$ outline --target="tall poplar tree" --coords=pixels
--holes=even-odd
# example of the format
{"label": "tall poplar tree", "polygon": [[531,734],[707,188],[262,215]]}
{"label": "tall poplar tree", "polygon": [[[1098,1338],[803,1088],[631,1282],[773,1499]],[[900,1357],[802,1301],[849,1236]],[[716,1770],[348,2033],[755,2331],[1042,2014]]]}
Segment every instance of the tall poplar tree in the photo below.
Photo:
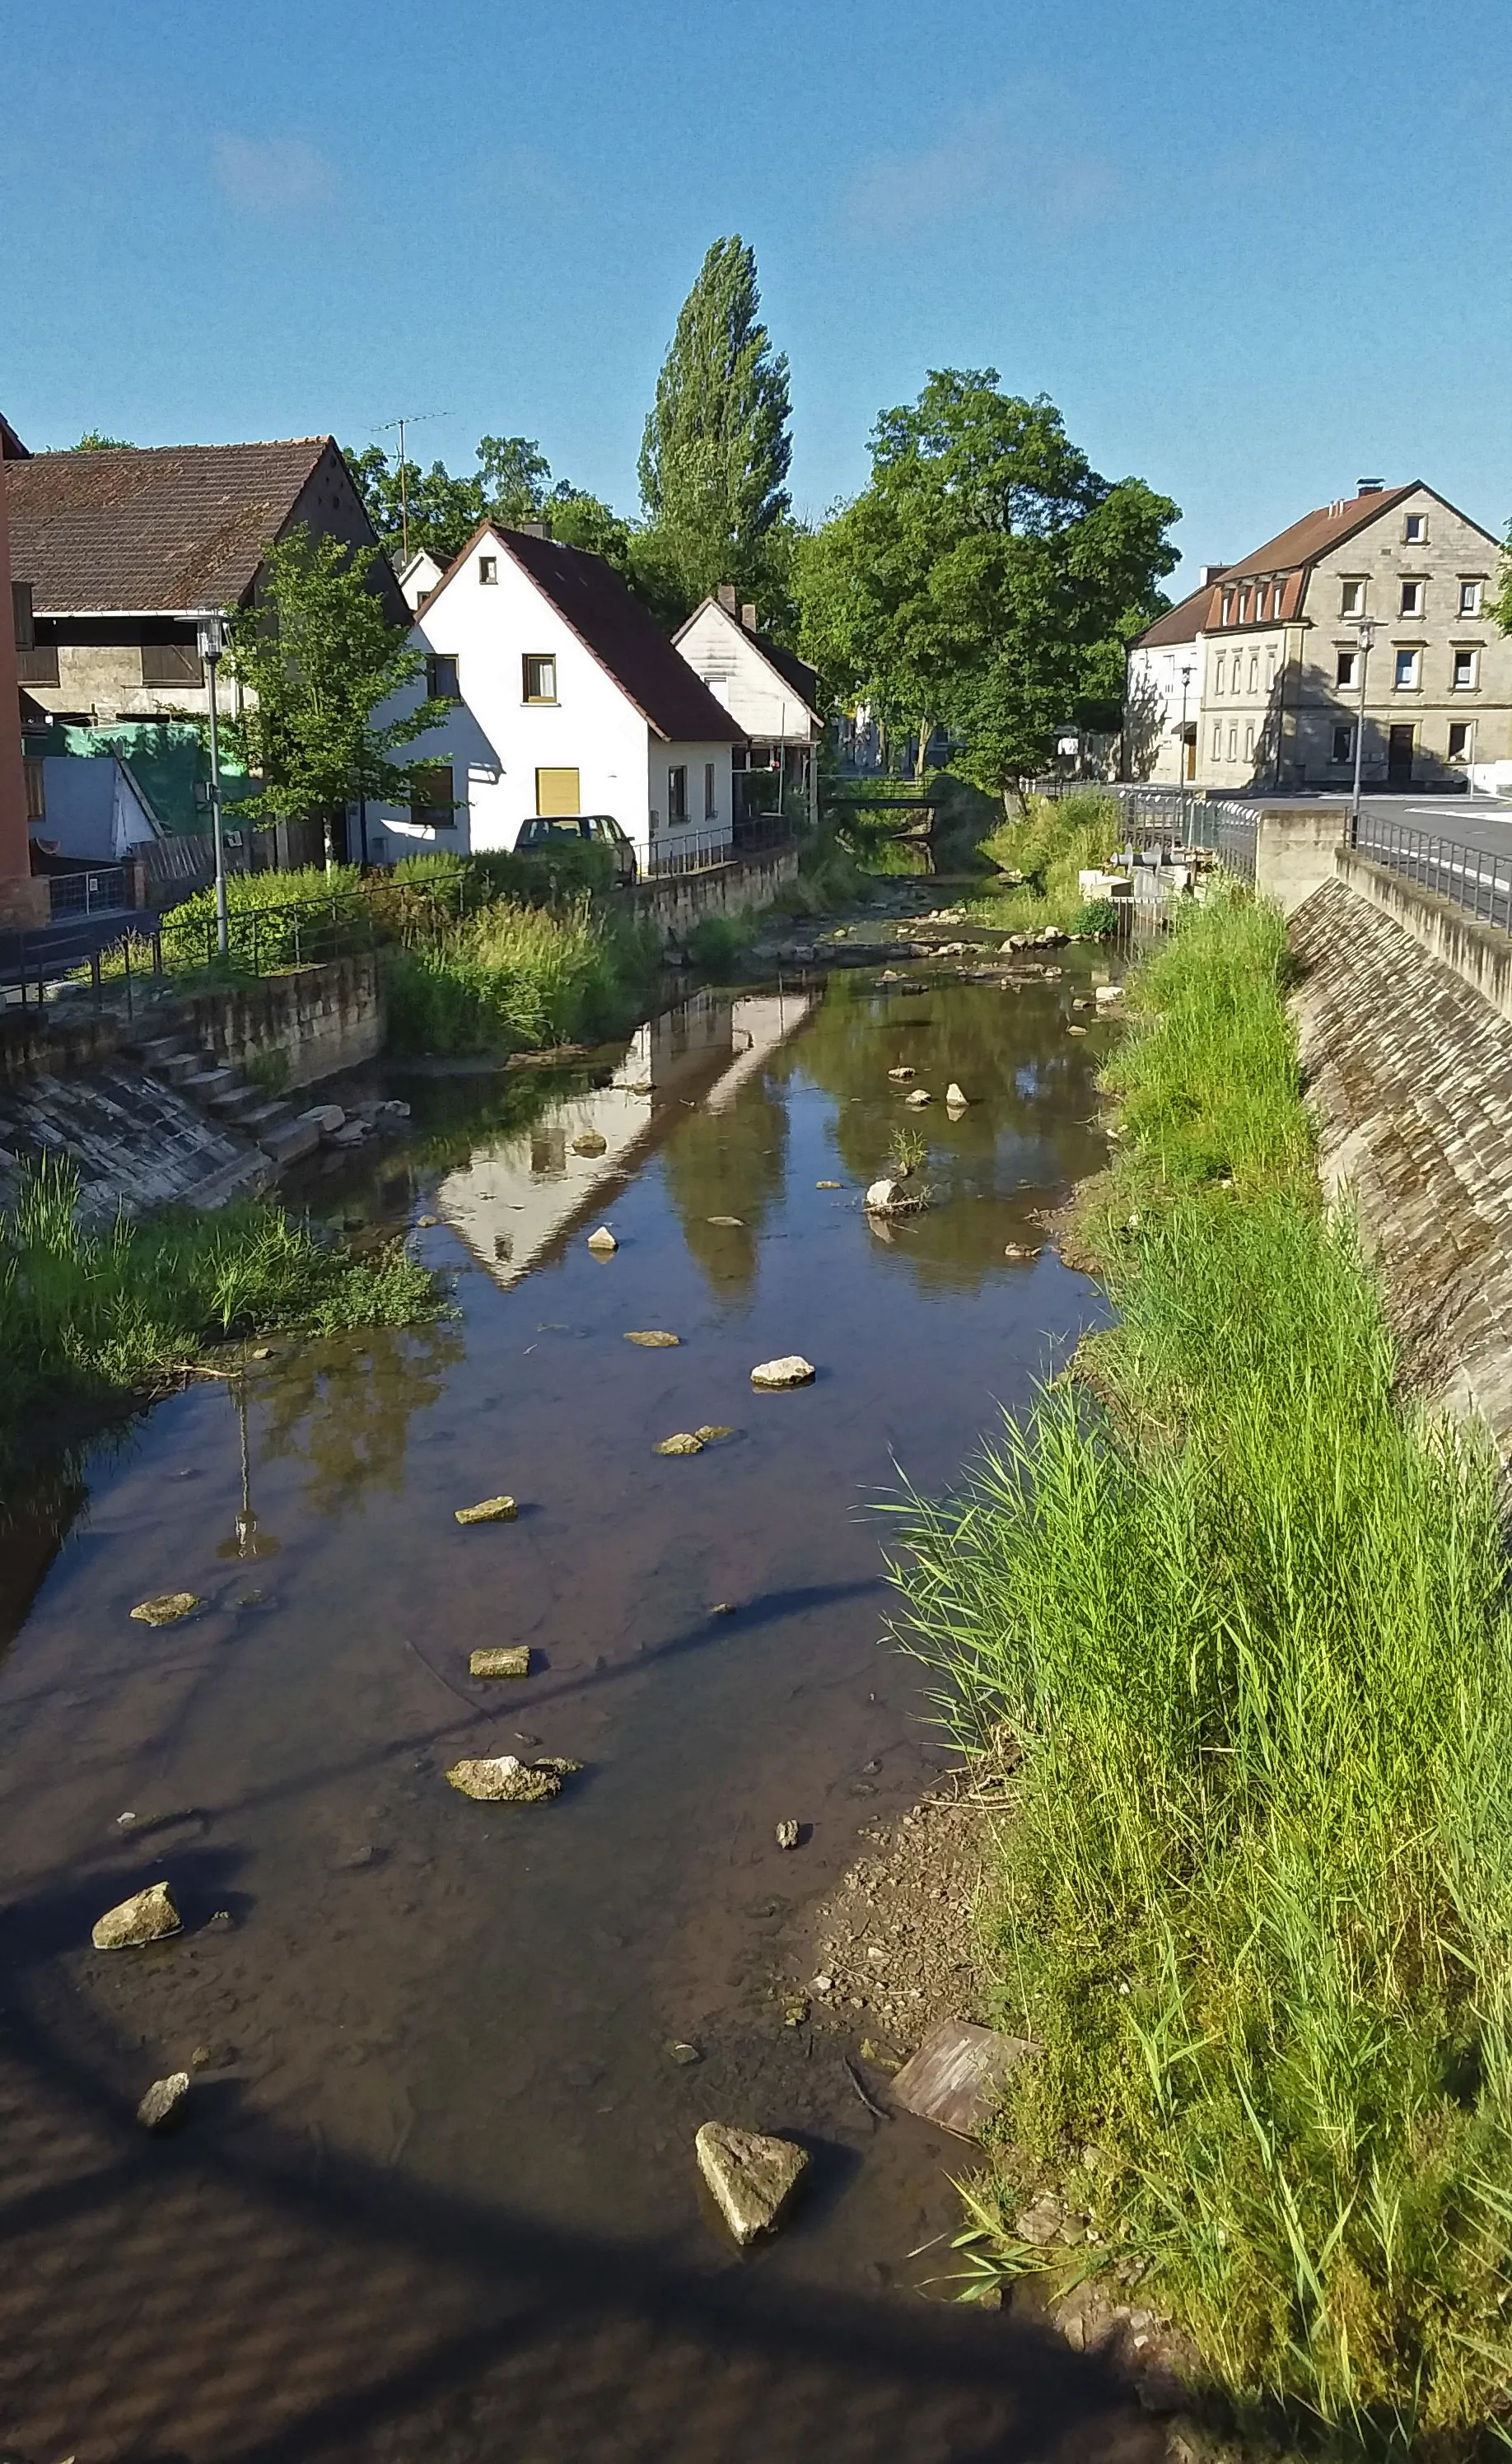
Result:
{"label": "tall poplar tree", "polygon": [[785,483],[791,459],[788,362],[774,352],[761,311],[754,252],[735,235],[713,242],[680,313],[646,426],[639,468],[647,528],[646,556],[690,606],[724,580],[759,601],[782,567],[781,539],[790,507]]}

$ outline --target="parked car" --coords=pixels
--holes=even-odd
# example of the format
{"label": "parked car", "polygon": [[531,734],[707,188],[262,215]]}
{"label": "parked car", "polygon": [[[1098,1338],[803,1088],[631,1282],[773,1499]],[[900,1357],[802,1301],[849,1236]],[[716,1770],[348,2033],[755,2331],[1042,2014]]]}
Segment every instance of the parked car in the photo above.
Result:
{"label": "parked car", "polygon": [[607,815],[578,815],[574,816],[539,816],[525,821],[515,841],[515,852],[529,856],[550,856],[553,847],[568,837],[608,848],[612,854],[616,886],[629,886],[638,878],[634,846],[615,818]]}

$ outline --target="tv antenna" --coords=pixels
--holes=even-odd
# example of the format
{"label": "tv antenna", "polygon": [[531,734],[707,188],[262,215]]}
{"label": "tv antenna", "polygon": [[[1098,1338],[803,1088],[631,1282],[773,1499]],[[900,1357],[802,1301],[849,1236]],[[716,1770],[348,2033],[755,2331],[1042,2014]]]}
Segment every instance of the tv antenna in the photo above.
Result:
{"label": "tv antenna", "polygon": [[407,496],[405,433],[407,426],[422,424],[449,414],[406,414],[381,426],[379,432],[390,432],[397,429],[399,453],[402,532],[402,558],[405,564],[408,563],[407,532]]}

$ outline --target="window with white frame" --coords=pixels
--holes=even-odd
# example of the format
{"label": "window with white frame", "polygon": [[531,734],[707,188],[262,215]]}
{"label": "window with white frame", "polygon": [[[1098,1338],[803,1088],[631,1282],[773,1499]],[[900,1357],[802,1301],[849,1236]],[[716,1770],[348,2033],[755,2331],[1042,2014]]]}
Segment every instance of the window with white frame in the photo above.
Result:
{"label": "window with white frame", "polygon": [[1226,668],[1226,661],[1223,655],[1219,653],[1215,664],[1215,694],[1221,695],[1224,690]]}
{"label": "window with white frame", "polygon": [[1336,764],[1348,763],[1352,759],[1354,745],[1354,731],[1351,725],[1340,725],[1333,728],[1332,738],[1331,761]]}
{"label": "window with white frame", "polygon": [[1229,590],[1222,594],[1221,606],[1221,623],[1226,627],[1233,623],[1234,617],[1235,595]]}
{"label": "window with white frame", "polygon": [[1405,544],[1420,545],[1426,543],[1428,539],[1428,515],[1423,512],[1407,513],[1404,519],[1403,539]]}
{"label": "window with white frame", "polygon": [[1400,604],[1399,612],[1404,616],[1420,616],[1424,613],[1425,594],[1425,585],[1422,580],[1404,580],[1400,586]]}
{"label": "window with white frame", "polygon": [[1456,691],[1474,690],[1478,683],[1479,651],[1473,648],[1456,648],[1453,652],[1452,682]]}
{"label": "window with white frame", "polygon": [[1245,733],[1245,744],[1244,748],[1246,759],[1252,759],[1255,751],[1256,733],[1255,724],[1251,723],[1246,726]]}
{"label": "window with white frame", "polygon": [[1362,579],[1345,579],[1341,584],[1341,613],[1347,616],[1354,616],[1365,612],[1366,582]]}
{"label": "window with white frame", "polygon": [[1394,684],[1397,691],[1414,691],[1420,688],[1421,651],[1416,649],[1400,649],[1395,652],[1394,671]]}
{"label": "window with white frame", "polygon": [[1265,687],[1267,693],[1273,689],[1277,671],[1278,653],[1274,647],[1267,648],[1266,658]]}
{"label": "window with white frame", "polygon": [[1481,610],[1482,582],[1479,579],[1461,578],[1458,584],[1458,613],[1462,616],[1478,616]]}
{"label": "window with white frame", "polygon": [[1248,690],[1252,693],[1259,690],[1259,653],[1252,653],[1249,664]]}
{"label": "window with white frame", "polygon": [[1213,730],[1212,756],[1215,760],[1221,759],[1222,728],[1220,723],[1216,723]]}
{"label": "window with white frame", "polygon": [[1358,652],[1351,649],[1338,650],[1336,662],[1336,686],[1340,689],[1349,689],[1355,687],[1358,681]]}
{"label": "window with white frame", "polygon": [[1238,733],[1237,724],[1231,724],[1228,733],[1228,757],[1231,761],[1238,759]]}
{"label": "window with white frame", "polygon": [[497,585],[497,557],[487,555],[481,555],[478,560],[478,581],[481,585]]}

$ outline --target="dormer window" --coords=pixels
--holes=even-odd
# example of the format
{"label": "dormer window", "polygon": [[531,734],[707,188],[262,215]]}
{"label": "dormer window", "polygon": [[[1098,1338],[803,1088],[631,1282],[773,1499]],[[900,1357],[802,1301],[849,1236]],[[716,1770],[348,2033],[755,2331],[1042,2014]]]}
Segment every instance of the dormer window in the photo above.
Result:
{"label": "dormer window", "polygon": [[485,555],[478,558],[478,581],[481,585],[496,585],[497,578],[497,559],[493,556]]}
{"label": "dormer window", "polygon": [[1222,597],[1221,605],[1221,624],[1226,627],[1234,622],[1234,595],[1230,592],[1225,592]]}

